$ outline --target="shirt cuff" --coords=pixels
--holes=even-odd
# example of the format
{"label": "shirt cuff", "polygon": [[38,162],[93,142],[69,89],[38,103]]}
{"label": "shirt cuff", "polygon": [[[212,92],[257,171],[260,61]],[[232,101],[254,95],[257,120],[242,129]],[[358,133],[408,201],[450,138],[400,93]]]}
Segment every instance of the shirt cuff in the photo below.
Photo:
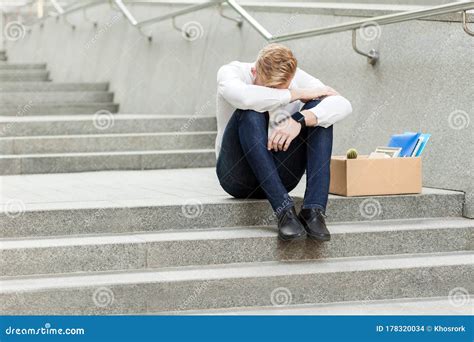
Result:
{"label": "shirt cuff", "polygon": [[320,126],[326,128],[330,126],[331,125],[328,121],[328,118],[329,116],[326,110],[323,108],[319,106],[317,106],[310,109],[308,110],[310,111],[316,116],[317,122],[317,126]]}

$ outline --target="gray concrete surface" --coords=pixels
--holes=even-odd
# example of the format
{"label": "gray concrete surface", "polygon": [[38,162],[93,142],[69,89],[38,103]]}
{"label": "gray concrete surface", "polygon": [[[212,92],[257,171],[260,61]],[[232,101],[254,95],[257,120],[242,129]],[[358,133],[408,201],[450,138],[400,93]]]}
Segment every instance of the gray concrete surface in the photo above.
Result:
{"label": "gray concrete surface", "polygon": [[177,132],[155,133],[144,133],[102,134],[69,135],[28,137],[8,137],[0,138],[0,153],[9,155],[16,154],[33,154],[60,153],[120,151],[161,150],[204,149],[213,149],[217,132],[205,132]]}
{"label": "gray concrete surface", "polygon": [[83,82],[79,83],[39,82],[16,82],[0,82],[0,90],[2,93],[7,92],[14,92],[37,91],[45,92],[48,91],[59,91],[63,92],[68,91],[108,91],[108,83],[91,83]]}
{"label": "gray concrete surface", "polygon": [[[110,314],[137,313],[180,310],[261,306],[268,306],[278,300],[274,292],[283,289],[292,304],[321,303],[347,301],[446,296],[454,288],[462,287],[471,294],[473,289],[472,253],[440,253],[436,254],[331,259],[308,262],[300,261],[241,264],[173,269],[169,268],[139,272],[63,275],[4,279],[0,280],[0,308],[2,314]],[[105,307],[98,299],[100,292],[107,294]]]}
{"label": "gray concrete surface", "polygon": [[19,64],[11,63],[5,64],[7,63],[1,63],[0,66],[0,70],[15,70],[22,69],[20,70],[31,69],[46,69],[46,64],[42,64],[38,63],[30,64],[25,63]]}
{"label": "gray concrete surface", "polygon": [[462,218],[438,219],[427,219],[396,220],[342,223],[333,223],[329,225],[332,236],[330,243],[321,243],[311,240],[300,241],[289,244],[278,241],[276,227],[251,227],[221,228],[193,231],[184,229],[158,233],[68,236],[46,238],[4,239],[0,241],[0,267],[3,276],[122,270],[214,264],[245,263],[270,261],[315,260],[344,257],[465,251],[474,249],[472,238],[474,227],[472,220]]}
{"label": "gray concrete surface", "polygon": [[274,306],[263,308],[236,308],[224,310],[190,310],[185,312],[181,311],[177,312],[156,312],[151,314],[159,315],[162,314],[171,315],[173,314],[184,315],[399,315],[404,316],[413,315],[417,316],[422,315],[472,315],[473,311],[472,304],[474,299],[470,296],[464,305],[455,306],[445,297],[436,297],[432,298],[424,298],[385,300],[365,301],[338,303],[333,303],[313,305],[290,305]]}
{"label": "gray concrete surface", "polygon": [[29,70],[4,70],[0,69],[0,82],[23,81],[49,81],[48,75],[49,75],[48,71],[42,70],[34,70],[36,69]]}
{"label": "gray concrete surface", "polygon": [[[234,199],[223,191],[219,184],[213,168],[191,168],[166,170],[77,173],[67,174],[17,175],[0,177],[2,188],[0,219],[2,237],[10,237],[96,233],[111,233],[137,231],[158,231],[174,229],[193,229],[274,224],[274,217],[267,200],[248,200]],[[410,195],[361,197],[345,197],[330,195],[327,211],[329,222],[441,217],[456,217],[462,214],[463,193],[424,187],[422,195]],[[305,183],[304,178],[292,193],[299,204],[304,193]],[[20,210],[21,215],[11,215],[16,209]]]}
{"label": "gray concrete surface", "polygon": [[96,102],[100,103],[113,102],[113,93],[107,92],[90,92],[83,91],[79,94],[76,92],[69,91],[63,92],[40,91],[36,92],[13,92],[4,92],[0,93],[0,102],[3,105],[22,105],[29,102],[39,104],[47,104],[52,102],[71,103]]}
{"label": "gray concrete surface", "polygon": [[215,165],[215,149],[201,149],[147,150],[144,148],[139,150],[125,151],[87,152],[48,153],[9,155],[4,155],[0,156],[0,174],[4,175],[60,173],[118,170],[143,170],[166,169],[184,168],[207,167]]}
{"label": "gray concrete surface", "polygon": [[72,103],[64,102],[50,102],[45,104],[30,102],[24,102],[23,104],[19,104],[13,105],[13,104],[2,106],[0,109],[0,116],[22,116],[45,115],[83,114],[93,114],[101,111],[105,111],[113,113],[118,112],[119,105],[111,102],[92,102],[84,103],[76,102]]}
{"label": "gray concrete surface", "polygon": [[74,114],[76,115],[28,116],[24,117],[10,116],[0,117],[0,134],[5,137],[34,136],[71,135],[100,134],[123,133],[150,133],[173,132],[185,132],[216,131],[216,116],[170,115],[142,114],[120,114],[109,117],[110,123],[106,125],[106,129],[97,124],[97,118],[92,114],[86,115]]}

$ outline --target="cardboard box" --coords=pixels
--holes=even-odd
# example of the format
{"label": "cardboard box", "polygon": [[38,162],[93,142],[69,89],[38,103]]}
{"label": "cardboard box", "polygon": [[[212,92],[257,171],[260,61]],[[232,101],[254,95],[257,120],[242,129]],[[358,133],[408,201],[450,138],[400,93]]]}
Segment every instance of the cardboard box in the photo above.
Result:
{"label": "cardboard box", "polygon": [[396,194],[406,194],[421,193],[422,187],[422,165],[420,157],[405,157],[381,159],[368,159],[368,156],[360,156],[356,159],[348,159],[344,156],[333,156],[331,160],[331,170],[330,193],[345,196],[387,195]]}

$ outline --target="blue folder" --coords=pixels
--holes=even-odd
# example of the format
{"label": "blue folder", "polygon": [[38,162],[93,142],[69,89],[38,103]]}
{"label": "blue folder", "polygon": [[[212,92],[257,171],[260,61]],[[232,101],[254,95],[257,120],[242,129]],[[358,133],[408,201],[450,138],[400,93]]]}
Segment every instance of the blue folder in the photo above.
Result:
{"label": "blue folder", "polygon": [[422,142],[420,147],[416,153],[415,157],[416,157],[420,156],[424,149],[427,143],[427,142],[431,136],[431,134],[421,134]]}
{"label": "blue folder", "polygon": [[[415,145],[415,149],[412,154],[412,157],[416,157],[420,156],[424,149],[428,141],[431,136],[431,134],[426,133],[422,133],[419,138],[420,142],[420,146],[417,150],[417,148]],[[415,134],[417,133],[411,132],[406,132],[403,134]],[[417,153],[415,154],[413,156],[413,153]]]}
{"label": "blue folder", "polygon": [[398,134],[392,135],[388,145],[390,147],[398,147],[402,148],[399,157],[410,157],[417,143],[419,137],[420,137],[421,133],[414,133],[408,132],[410,133]]}

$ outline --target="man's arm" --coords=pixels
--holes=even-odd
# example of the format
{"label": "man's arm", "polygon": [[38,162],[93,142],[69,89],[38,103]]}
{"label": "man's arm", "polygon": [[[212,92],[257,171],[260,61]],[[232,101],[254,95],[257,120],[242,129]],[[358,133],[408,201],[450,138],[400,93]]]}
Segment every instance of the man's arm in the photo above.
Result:
{"label": "man's arm", "polygon": [[289,89],[276,89],[244,83],[241,73],[241,69],[231,63],[223,66],[219,70],[217,75],[218,93],[224,97],[233,107],[240,109],[249,109],[261,112],[265,112],[288,104],[291,100],[291,95]]}
{"label": "man's arm", "polygon": [[328,94],[317,106],[311,109],[302,111],[303,115],[305,115],[305,119],[307,126],[321,126],[326,128],[341,120],[352,113],[352,107],[350,102],[339,94],[333,89],[326,86],[319,80],[298,68],[295,77],[296,84],[300,88],[327,90]]}
{"label": "man's arm", "polygon": [[312,126],[320,126],[326,128],[330,126],[343,119],[352,113],[352,107],[350,102],[345,98],[339,95],[329,96],[323,99],[317,106],[302,112],[305,117],[306,122],[310,121],[314,123]]}
{"label": "man's arm", "polygon": [[[307,126],[320,126],[326,128],[341,120],[352,112],[352,107],[349,101],[340,95],[333,89],[324,85],[321,81],[306,73],[298,68],[295,78],[296,84],[299,89],[291,89],[292,97],[300,100],[304,102],[325,96],[317,106],[308,110],[304,110],[301,112],[305,117],[305,122]],[[283,124],[274,130],[267,143],[267,148],[277,151],[282,150],[286,151],[292,141],[299,133],[301,129],[301,125],[291,118],[289,122]]]}

